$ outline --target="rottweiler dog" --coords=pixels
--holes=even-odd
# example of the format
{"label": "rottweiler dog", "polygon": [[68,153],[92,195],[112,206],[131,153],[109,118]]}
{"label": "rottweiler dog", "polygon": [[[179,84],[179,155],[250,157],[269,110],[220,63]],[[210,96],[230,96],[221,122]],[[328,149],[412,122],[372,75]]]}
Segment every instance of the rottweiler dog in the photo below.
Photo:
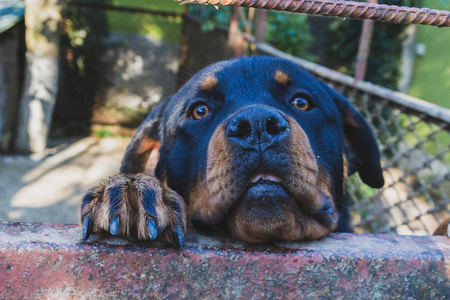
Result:
{"label": "rottweiler dog", "polygon": [[348,177],[357,171],[363,182],[372,187],[379,188],[384,184],[378,146],[371,130],[361,114],[340,94],[293,63],[277,58],[259,56],[219,62],[204,69],[191,78],[177,93],[155,108],[137,130],[126,151],[119,173],[109,178],[107,182],[91,188],[81,202],[81,222],[83,229],[83,239],[88,239],[91,233],[108,232],[114,235],[133,236],[142,239],[161,239],[182,247],[187,226],[221,232],[244,242],[259,243],[280,240],[318,239],[333,231],[344,232],[350,231],[345,188]]}

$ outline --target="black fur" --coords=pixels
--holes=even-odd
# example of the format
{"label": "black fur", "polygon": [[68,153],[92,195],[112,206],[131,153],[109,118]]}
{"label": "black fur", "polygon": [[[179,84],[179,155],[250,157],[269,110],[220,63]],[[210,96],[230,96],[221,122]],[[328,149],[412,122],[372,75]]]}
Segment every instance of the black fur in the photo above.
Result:
{"label": "black fur", "polygon": [[[290,170],[290,166],[284,156],[271,148],[284,147],[285,141],[280,137],[286,128],[286,117],[293,118],[306,134],[318,164],[326,171],[332,181],[335,202],[340,216],[337,231],[350,232],[348,207],[346,207],[343,168],[343,153],[349,158],[349,173],[358,172],[364,183],[376,188],[381,187],[384,183],[377,144],[369,126],[359,112],[341,95],[296,65],[288,61],[270,57],[253,57],[236,59],[218,63],[206,68],[194,76],[176,93],[155,109],[138,129],[129,146],[122,162],[121,172],[131,174],[143,172],[151,149],[141,152],[137,151],[144,141],[149,140],[160,141],[159,158],[155,174],[160,181],[165,183],[187,201],[190,193],[207,169],[207,152],[209,143],[213,134],[220,125],[235,122],[227,127],[227,133],[230,143],[240,143],[240,153],[235,150],[233,164],[236,174],[247,174],[255,173],[256,168],[281,176]],[[255,106],[255,113],[262,115],[276,111],[275,123],[263,126],[272,126],[273,136],[266,137],[272,143],[267,151],[257,154],[253,151],[243,150],[253,137],[238,131],[239,121],[229,119],[251,106]],[[293,108],[291,101],[294,96],[300,94],[311,100],[312,109],[304,112]],[[200,103],[206,103],[211,112],[204,118],[195,121],[189,117],[193,108]],[[217,80],[217,85],[211,89],[202,90],[200,86],[204,79],[212,74]],[[274,81],[273,76],[277,70],[289,75],[289,83],[281,84]],[[207,227],[210,221],[206,222],[193,216],[193,222]],[[251,118],[248,110],[243,118]],[[258,135],[260,146],[263,137]],[[332,212],[328,206],[324,212]],[[236,142],[236,135],[241,139]]]}

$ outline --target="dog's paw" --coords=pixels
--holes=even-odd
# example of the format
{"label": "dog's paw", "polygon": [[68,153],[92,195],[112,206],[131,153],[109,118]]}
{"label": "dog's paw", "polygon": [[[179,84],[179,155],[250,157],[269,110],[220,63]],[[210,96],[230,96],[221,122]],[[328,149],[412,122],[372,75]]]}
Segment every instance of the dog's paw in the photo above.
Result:
{"label": "dog's paw", "polygon": [[94,187],[88,190],[81,203],[80,218],[84,240],[88,239],[91,233],[109,232],[114,235],[133,237],[152,240],[161,239],[182,247],[184,243],[184,234],[186,230],[186,208],[184,200],[175,192],[161,183],[155,177],[142,174],[116,174],[105,183]]}

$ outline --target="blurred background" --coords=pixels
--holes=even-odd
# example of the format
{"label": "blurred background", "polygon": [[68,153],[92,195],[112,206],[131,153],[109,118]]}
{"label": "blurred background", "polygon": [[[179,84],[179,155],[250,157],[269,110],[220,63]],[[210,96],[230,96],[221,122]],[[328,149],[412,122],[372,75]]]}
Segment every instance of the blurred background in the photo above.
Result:
{"label": "blurred background", "polygon": [[[78,223],[78,204],[87,189],[118,171],[123,153],[135,129],[155,105],[172,94],[197,71],[214,62],[238,56],[262,54],[253,42],[266,43],[288,54],[356,78],[355,82],[364,80],[389,89],[392,93],[401,92],[437,105],[429,109],[443,113],[441,118],[422,116],[419,111],[389,105],[391,100],[369,92],[341,86],[340,90],[364,111],[374,129],[382,149],[387,184],[381,192],[368,189],[355,179],[350,190],[355,203],[352,213],[358,232],[410,234],[430,234],[437,223],[449,214],[450,200],[450,112],[450,29],[422,25],[406,25],[241,8],[219,7],[181,3],[170,0],[1,0],[0,8],[0,221]],[[450,10],[450,1],[382,0],[378,3]],[[362,45],[368,45],[364,53]]]}

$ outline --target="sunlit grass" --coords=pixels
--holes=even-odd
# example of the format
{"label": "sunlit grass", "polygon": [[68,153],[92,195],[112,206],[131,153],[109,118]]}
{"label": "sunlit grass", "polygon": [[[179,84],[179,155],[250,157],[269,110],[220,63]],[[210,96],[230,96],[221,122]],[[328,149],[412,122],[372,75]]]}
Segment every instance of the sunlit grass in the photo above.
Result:
{"label": "sunlit grass", "polygon": [[[450,99],[449,95],[450,87],[450,31],[445,28],[439,28],[432,26],[417,25],[417,36],[416,43],[422,43],[426,45],[426,51],[424,56],[415,58],[414,67],[411,85],[409,92],[410,95],[426,100],[444,107],[450,108]],[[423,5],[434,8],[450,10],[450,2],[430,1],[424,1]]]}

